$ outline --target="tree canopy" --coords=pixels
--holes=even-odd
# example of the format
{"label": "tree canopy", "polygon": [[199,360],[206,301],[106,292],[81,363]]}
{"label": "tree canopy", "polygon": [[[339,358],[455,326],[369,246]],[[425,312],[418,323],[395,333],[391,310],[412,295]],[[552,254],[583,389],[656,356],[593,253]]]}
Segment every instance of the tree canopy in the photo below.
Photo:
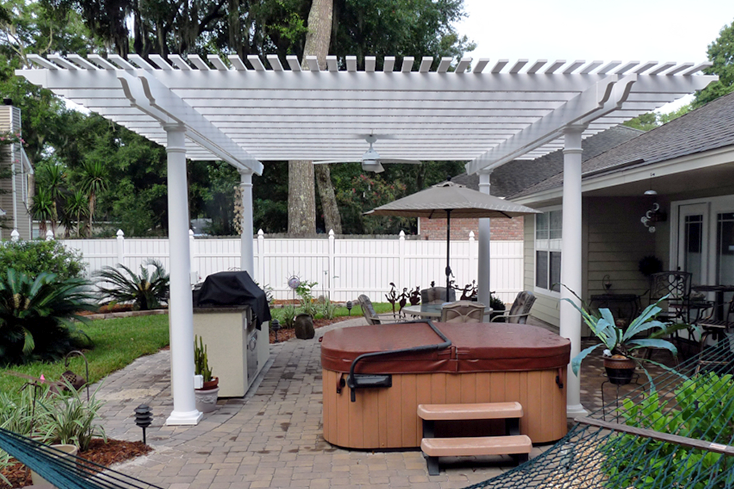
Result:
{"label": "tree canopy", "polygon": [[714,64],[710,67],[703,71],[707,74],[719,75],[719,80],[709,85],[704,89],[697,92],[693,104],[694,108],[700,107],[713,100],[734,91],[734,21],[732,23],[723,27],[719,33],[719,37],[710,44],[707,51],[708,59]]}

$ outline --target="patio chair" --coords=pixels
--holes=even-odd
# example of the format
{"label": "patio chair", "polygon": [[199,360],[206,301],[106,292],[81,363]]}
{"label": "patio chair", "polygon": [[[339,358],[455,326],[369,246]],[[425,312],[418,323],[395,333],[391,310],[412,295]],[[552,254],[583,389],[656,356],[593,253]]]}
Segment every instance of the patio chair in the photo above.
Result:
{"label": "patio chair", "polygon": [[690,301],[691,283],[692,274],[690,272],[676,271],[663,271],[651,275],[651,285],[649,293],[649,304],[653,304],[662,298],[668,295],[667,303],[668,307],[663,309],[657,316],[658,320],[665,322],[689,322],[689,311],[688,306]]}
{"label": "patio chair", "polygon": [[446,287],[431,287],[426,289],[421,290],[421,302],[424,304],[428,304],[450,302],[456,302],[456,294],[454,289],[450,289],[449,294],[448,300],[446,300]]}
{"label": "patio chair", "polygon": [[483,322],[485,307],[482,303],[471,301],[459,301],[447,305],[442,308],[440,322],[458,323],[479,322]]}
{"label": "patio chair", "polygon": [[705,348],[707,339],[711,336],[718,341],[725,337],[725,333],[734,331],[734,297],[729,305],[727,312],[723,318],[718,320],[714,319],[715,311],[713,308],[710,316],[699,321],[697,324],[701,329],[702,333],[700,345],[702,350]]}
{"label": "patio chair", "polygon": [[529,315],[536,298],[530,291],[521,291],[517,296],[510,309],[502,314],[493,317],[491,322],[497,322],[501,321],[508,322],[513,322],[521,324],[526,324]]}
{"label": "patio chair", "polygon": [[361,307],[363,313],[369,325],[381,324],[381,321],[375,311],[371,301],[369,297],[363,294],[358,297],[358,301]]}

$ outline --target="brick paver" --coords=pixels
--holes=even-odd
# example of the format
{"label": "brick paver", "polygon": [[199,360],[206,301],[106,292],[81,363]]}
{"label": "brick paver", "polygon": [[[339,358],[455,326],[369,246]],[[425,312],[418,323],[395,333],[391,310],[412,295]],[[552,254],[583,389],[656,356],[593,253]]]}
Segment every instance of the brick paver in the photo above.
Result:
{"label": "brick paver", "polygon": [[[379,452],[343,449],[330,445],[322,436],[322,397],[319,337],[330,329],[366,324],[362,317],[318,329],[314,340],[293,340],[272,345],[270,361],[257,389],[241,399],[219,400],[219,410],[205,415],[200,425],[189,427],[170,427],[163,424],[173,407],[170,392],[170,352],[166,351],[140,358],[126,368],[107,377],[99,389],[98,397],[108,402],[100,411],[108,437],[129,440],[141,440],[141,430],[134,424],[133,409],[143,403],[150,405],[154,415],[153,424],[148,430],[147,441],[155,449],[151,454],[115,467],[125,473],[169,489],[290,488],[324,489],[335,488],[459,488],[491,478],[512,467],[510,457],[471,459],[442,459],[442,470],[440,476],[428,476],[424,459],[419,451],[399,451]],[[542,450],[536,446],[530,456],[537,455]]]}

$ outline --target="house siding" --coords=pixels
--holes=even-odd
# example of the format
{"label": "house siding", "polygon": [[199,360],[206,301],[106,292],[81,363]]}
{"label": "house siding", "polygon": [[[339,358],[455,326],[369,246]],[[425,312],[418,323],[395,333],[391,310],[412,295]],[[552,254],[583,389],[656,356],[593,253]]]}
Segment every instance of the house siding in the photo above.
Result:
{"label": "house siding", "polygon": [[640,222],[640,218],[651,208],[652,200],[642,198],[613,198],[585,198],[584,207],[586,211],[585,226],[589,230],[585,234],[585,242],[587,247],[585,264],[587,268],[585,298],[589,298],[593,295],[607,293],[603,284],[604,277],[608,275],[611,285],[608,293],[643,294],[649,289],[648,279],[638,270],[639,262],[644,256],[653,255],[665,258],[656,249],[657,236],[668,235],[667,231],[658,228],[656,233],[652,233]]}
{"label": "house siding", "polygon": [[[13,196],[12,189],[14,178],[16,187],[16,197],[15,208],[17,212],[17,229],[21,238],[26,240],[31,238],[31,220],[28,205],[24,199],[24,184],[23,179],[26,175],[20,173],[20,167],[21,149],[20,145],[4,145],[0,151],[0,167],[5,168],[10,165],[12,160],[17,160],[16,169],[17,175],[12,178],[0,179],[0,207],[6,214],[4,220],[5,229],[0,229],[0,239],[9,239],[13,228]],[[0,132],[21,132],[21,112],[19,108],[11,106],[1,105],[0,110]]]}

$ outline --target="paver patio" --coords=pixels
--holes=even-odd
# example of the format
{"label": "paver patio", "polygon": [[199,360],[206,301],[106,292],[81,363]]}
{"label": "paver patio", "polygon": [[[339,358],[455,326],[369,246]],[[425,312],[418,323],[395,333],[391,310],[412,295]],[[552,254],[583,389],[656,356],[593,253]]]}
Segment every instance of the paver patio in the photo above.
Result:
{"label": "paver patio", "polygon": [[[332,446],[322,438],[322,396],[319,337],[331,329],[366,324],[362,317],[316,329],[316,339],[306,341],[294,339],[271,346],[271,364],[261,376],[259,388],[243,399],[220,400],[220,409],[207,415],[199,425],[170,427],[163,424],[172,408],[170,389],[170,352],[166,351],[140,358],[126,368],[106,377],[97,396],[107,402],[100,412],[108,437],[129,440],[141,440],[141,429],[134,425],[133,409],[143,403],[150,405],[154,414],[153,425],[148,429],[147,442],[156,449],[149,455],[121,465],[117,469],[151,483],[172,489],[285,488],[316,488],[347,487],[366,488],[411,487],[417,489],[460,488],[492,477],[512,467],[510,456],[442,461],[442,473],[429,477],[421,451],[399,451],[377,452],[362,450],[346,450]],[[599,407],[599,366],[585,364],[581,398],[587,407]],[[539,454],[544,447],[534,447],[531,457]]]}

